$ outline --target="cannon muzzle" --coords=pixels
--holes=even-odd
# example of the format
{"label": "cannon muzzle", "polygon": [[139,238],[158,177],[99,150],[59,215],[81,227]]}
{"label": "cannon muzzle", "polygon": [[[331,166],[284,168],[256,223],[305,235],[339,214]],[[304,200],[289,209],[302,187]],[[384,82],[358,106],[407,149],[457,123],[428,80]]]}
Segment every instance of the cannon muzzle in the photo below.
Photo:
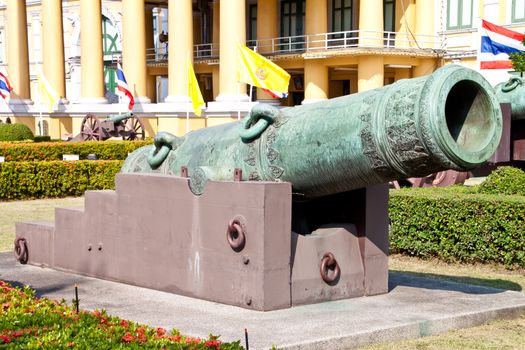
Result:
{"label": "cannon muzzle", "polygon": [[262,104],[257,104],[243,121],[197,130],[180,138],[164,133],[157,134],[154,146],[147,146],[132,153],[125,162],[122,172],[156,172],[179,175],[181,167],[187,167],[192,190],[198,194],[203,192],[207,180],[232,180],[234,169],[242,169],[242,180],[263,181],[291,181],[296,196],[307,198],[319,197],[398,179],[422,176],[447,169],[466,170],[477,167],[489,159],[498,146],[502,128],[501,111],[492,87],[478,72],[451,64],[439,69],[429,76],[402,80],[385,87],[311,104],[281,109]]}

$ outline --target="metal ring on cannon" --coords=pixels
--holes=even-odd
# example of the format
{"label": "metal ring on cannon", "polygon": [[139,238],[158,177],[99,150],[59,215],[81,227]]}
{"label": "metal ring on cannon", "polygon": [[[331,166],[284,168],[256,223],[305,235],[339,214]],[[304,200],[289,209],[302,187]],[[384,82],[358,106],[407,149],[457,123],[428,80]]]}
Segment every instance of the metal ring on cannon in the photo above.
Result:
{"label": "metal ring on cannon", "polygon": [[22,237],[17,237],[14,242],[14,250],[15,258],[22,264],[27,264],[28,260],[28,252],[26,239]]}
{"label": "metal ring on cannon", "polygon": [[255,105],[249,115],[241,121],[239,133],[240,137],[243,142],[249,142],[257,138],[267,129],[269,125],[273,123],[275,118],[278,111],[275,107],[263,104]]}
{"label": "metal ring on cannon", "polygon": [[522,82],[520,78],[516,77],[512,77],[501,87],[501,91],[505,92],[509,92],[520,86]]}
{"label": "metal ring on cannon", "polygon": [[[329,252],[330,253],[325,253],[321,261],[320,272],[322,278],[325,283],[330,284],[339,279],[340,275],[340,268],[333,254]],[[333,274],[329,274],[329,270],[333,270]]]}
{"label": "metal ring on cannon", "polygon": [[167,132],[159,132],[154,139],[154,148],[152,148],[147,161],[152,169],[157,169],[164,161],[168,156],[171,150],[176,149],[181,142],[181,139],[174,135]]}
{"label": "metal ring on cannon", "polygon": [[229,223],[227,233],[227,240],[231,248],[235,251],[241,251],[244,247],[246,241],[245,228],[245,220],[243,216],[237,215]]}

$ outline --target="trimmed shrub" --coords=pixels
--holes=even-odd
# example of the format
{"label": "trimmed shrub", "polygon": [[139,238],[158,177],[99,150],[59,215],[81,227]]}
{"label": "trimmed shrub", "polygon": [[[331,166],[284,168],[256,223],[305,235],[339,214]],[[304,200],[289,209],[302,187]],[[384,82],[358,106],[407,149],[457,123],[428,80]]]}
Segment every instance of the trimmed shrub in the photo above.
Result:
{"label": "trimmed shrub", "polygon": [[21,161],[46,161],[61,160],[63,154],[78,154],[81,159],[86,159],[89,154],[95,154],[99,160],[124,160],[128,154],[132,152],[138,148],[152,143],[151,139],[143,141],[106,141],[102,142],[98,141],[76,142],[50,142],[28,143],[0,143],[0,155],[5,157],[6,162]]}
{"label": "trimmed shrub", "polygon": [[36,142],[50,142],[51,140],[50,136],[35,136],[33,141]]}
{"label": "trimmed shrub", "polygon": [[73,161],[11,162],[0,163],[0,200],[12,200],[74,196],[81,196],[87,190],[113,189],[115,176],[120,170],[123,160],[113,161]]}
{"label": "trimmed shrub", "polygon": [[17,124],[0,124],[0,141],[10,141],[29,140],[33,140],[34,136],[32,132],[29,127],[23,124],[15,123]]}
{"label": "trimmed shrub", "polygon": [[508,166],[497,167],[497,169],[491,173],[479,187],[479,192],[487,194],[495,194],[520,195],[525,196],[525,172],[520,169]]}
{"label": "trimmed shrub", "polygon": [[455,193],[449,189],[445,190],[438,188],[415,188],[390,191],[390,218],[392,223],[390,237],[392,251],[425,258],[437,257],[446,261],[473,262],[490,262],[501,263],[508,267],[525,267],[525,197],[519,196]]}

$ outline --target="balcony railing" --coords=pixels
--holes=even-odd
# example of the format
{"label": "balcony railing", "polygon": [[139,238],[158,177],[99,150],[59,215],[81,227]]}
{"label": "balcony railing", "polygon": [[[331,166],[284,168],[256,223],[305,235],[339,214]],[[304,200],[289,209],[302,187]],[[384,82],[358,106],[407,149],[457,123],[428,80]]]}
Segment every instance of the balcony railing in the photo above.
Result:
{"label": "balcony railing", "polygon": [[[387,31],[381,32],[358,30],[349,31],[335,32],[318,34],[294,36],[257,40],[250,40],[246,42],[247,47],[257,47],[258,51],[267,54],[288,54],[350,49],[393,49],[414,50],[418,49],[437,50],[445,50],[445,41],[443,36],[417,35],[413,35],[409,33],[391,32]],[[219,57],[219,44],[200,44],[194,46],[194,57],[202,59]],[[148,62],[158,62],[167,61],[168,54],[167,45],[147,50],[147,58]]]}

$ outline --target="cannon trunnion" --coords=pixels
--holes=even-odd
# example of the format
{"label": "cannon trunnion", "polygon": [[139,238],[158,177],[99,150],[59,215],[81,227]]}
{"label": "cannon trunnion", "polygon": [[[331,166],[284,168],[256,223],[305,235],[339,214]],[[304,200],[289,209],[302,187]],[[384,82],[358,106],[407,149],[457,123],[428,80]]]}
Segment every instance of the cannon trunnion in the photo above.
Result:
{"label": "cannon trunnion", "polygon": [[384,293],[388,293],[388,190],[387,181],[449,168],[468,169],[485,162],[496,149],[501,131],[501,112],[491,87],[478,73],[451,65],[429,76],[400,82],[384,88],[314,104],[279,110],[259,104],[244,121],[195,131],[181,138],[165,133],[157,134],[154,146],[144,147],[132,153],[117,176],[115,191],[87,191],[84,210],[57,209],[55,224],[17,223],[17,250],[21,261],[129,283],[257,310],[272,310],[302,304]]}

